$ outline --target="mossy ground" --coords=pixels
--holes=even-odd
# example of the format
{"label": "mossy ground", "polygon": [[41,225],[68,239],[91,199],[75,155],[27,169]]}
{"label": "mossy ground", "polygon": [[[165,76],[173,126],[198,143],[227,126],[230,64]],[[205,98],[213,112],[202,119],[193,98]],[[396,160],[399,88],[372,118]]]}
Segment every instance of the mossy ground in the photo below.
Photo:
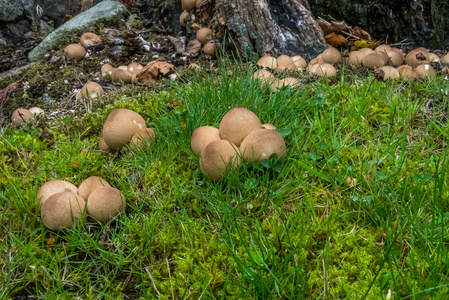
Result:
{"label": "mossy ground", "polygon": [[[70,101],[71,90],[58,81],[59,98],[44,108],[48,111],[61,111],[50,122],[42,119],[18,129],[2,127],[0,143],[0,299],[23,299],[30,296],[41,299],[286,299],[385,299],[391,294],[391,299],[446,299],[449,294],[447,159],[447,79],[438,77],[418,82],[377,82],[371,77],[347,70],[331,82],[309,78],[301,79],[305,84],[297,90],[283,89],[275,94],[251,80],[252,66],[248,64],[245,72],[236,64],[223,60],[216,71],[188,70],[175,82],[165,82],[152,86],[125,86],[109,91],[87,112],[85,106]],[[288,156],[280,163],[244,165],[233,171],[227,179],[214,184],[201,175],[197,159],[190,149],[190,137],[195,128],[205,125],[218,125],[223,115],[234,106],[244,106],[258,115],[263,123],[274,123],[285,135]],[[126,213],[104,225],[92,220],[65,231],[51,232],[42,224],[36,197],[38,188],[49,179],[65,179],[77,185],[91,175],[98,175],[123,192],[127,200]],[[126,149],[116,153],[106,153],[96,150],[103,123],[109,112],[116,108],[128,108],[140,113],[157,134],[157,141],[146,151]],[[87,81],[98,68],[87,61],[62,71],[66,80]],[[20,91],[3,108],[42,105],[42,96],[34,96],[30,87],[27,97]],[[34,66],[38,79],[25,79],[47,87],[46,75],[61,72],[50,64],[41,63]],[[51,132],[52,138],[44,139],[43,132]]]}

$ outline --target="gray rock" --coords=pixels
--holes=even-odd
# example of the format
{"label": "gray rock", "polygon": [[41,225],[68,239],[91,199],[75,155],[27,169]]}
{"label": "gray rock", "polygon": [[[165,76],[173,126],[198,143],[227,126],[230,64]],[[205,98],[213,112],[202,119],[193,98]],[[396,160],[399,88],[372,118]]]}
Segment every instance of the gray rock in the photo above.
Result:
{"label": "gray rock", "polygon": [[28,58],[32,62],[41,59],[47,50],[50,49],[62,39],[70,35],[81,31],[100,22],[107,24],[116,22],[127,14],[126,6],[117,1],[110,0],[106,0],[101,2],[85,12],[81,13],[52,32],[35,48],[29,53]]}
{"label": "gray rock", "polygon": [[21,0],[0,0],[0,21],[7,22],[12,21],[19,17],[23,15],[24,12]]}

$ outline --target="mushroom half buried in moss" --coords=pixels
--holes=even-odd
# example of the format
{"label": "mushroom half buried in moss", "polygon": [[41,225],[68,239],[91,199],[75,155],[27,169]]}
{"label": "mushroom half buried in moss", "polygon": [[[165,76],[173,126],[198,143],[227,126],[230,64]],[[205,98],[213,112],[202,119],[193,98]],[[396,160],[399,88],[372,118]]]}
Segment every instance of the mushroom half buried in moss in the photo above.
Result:
{"label": "mushroom half buried in moss", "polygon": [[238,151],[238,147],[228,141],[224,140],[217,140],[219,141],[214,141],[208,144],[205,149],[201,152],[200,161],[200,168],[203,174],[211,180],[213,181],[217,181],[228,174],[230,168],[239,166],[241,164],[241,160],[240,155]]}
{"label": "mushroom half buried in moss", "polygon": [[128,84],[132,83],[133,75],[132,73],[127,70],[127,66],[126,65],[126,69],[122,69],[118,68],[112,72],[111,77],[112,82],[117,83],[122,82],[126,84]]}
{"label": "mushroom half buried in moss", "polygon": [[124,195],[118,190],[114,188],[110,187],[101,187],[94,190],[89,196],[87,203],[87,213],[91,216],[97,220],[104,223],[125,210],[126,206],[126,201]]}
{"label": "mushroom half buried in moss", "polygon": [[249,134],[242,142],[240,148],[244,161],[252,163],[261,161],[269,158],[272,154],[276,153],[280,158],[284,155],[286,148],[285,142],[281,135],[277,131],[273,130],[265,129],[259,129]]}
{"label": "mushroom half buried in moss", "polygon": [[131,149],[138,148],[145,150],[144,149],[155,140],[155,133],[153,129],[149,128],[144,128],[146,129],[141,129],[136,132],[131,139],[130,144]]}
{"label": "mushroom half buried in moss", "polygon": [[241,107],[235,107],[227,112],[223,117],[220,123],[219,131],[222,139],[229,140],[233,145],[239,146],[242,140],[250,133],[255,130],[260,129],[262,124],[257,116],[251,111],[245,108]]}
{"label": "mushroom half buried in moss", "polygon": [[70,58],[75,60],[78,61],[82,59],[83,59],[86,54],[86,50],[82,45],[78,44],[71,44],[67,46],[64,51],[67,58]]}
{"label": "mushroom half buried in moss", "polygon": [[183,27],[186,27],[187,25],[186,21],[185,21],[187,17],[189,14],[189,12],[185,10],[181,13],[181,14],[179,18],[180,25]]}
{"label": "mushroom half buried in moss", "polygon": [[181,5],[183,10],[188,11],[192,10],[194,7],[195,9],[196,1],[197,0],[181,0]]}
{"label": "mushroom half buried in moss", "polygon": [[11,124],[16,127],[24,123],[29,122],[27,121],[34,118],[34,114],[32,113],[27,109],[21,108],[17,108],[19,109],[14,110],[11,117]]}
{"label": "mushroom half buried in moss", "polygon": [[101,38],[97,35],[93,33],[88,32],[83,34],[82,34],[80,38],[80,44],[86,49],[94,46],[101,45],[102,43]]}
{"label": "mushroom half buried in moss", "polygon": [[104,90],[103,89],[98,83],[91,81],[89,81],[80,89],[76,95],[76,100],[79,102],[86,100],[91,100],[96,98],[104,94]]}
{"label": "mushroom half buried in moss", "polygon": [[200,156],[202,151],[206,148],[207,145],[214,141],[221,140],[220,134],[218,129],[212,126],[203,126],[196,128],[192,134],[191,141],[191,148],[193,152],[196,156]]}
{"label": "mushroom half buried in moss", "polygon": [[44,114],[45,113],[44,110],[38,107],[33,107],[29,109],[29,112],[33,114],[34,115]]}
{"label": "mushroom half buried in moss", "polygon": [[75,194],[78,194],[77,190],[78,190],[76,186],[71,183],[67,181],[61,180],[51,180],[42,185],[39,189],[37,195],[37,199],[40,205],[44,204],[50,196],[51,196],[57,193],[66,192],[71,192]]}
{"label": "mushroom half buried in moss", "polygon": [[103,128],[103,137],[105,142],[111,150],[116,150],[121,148],[127,144],[138,130],[146,128],[146,124],[144,119],[137,113],[131,110],[127,109],[114,109],[108,116]]}
{"label": "mushroom half buried in moss", "polygon": [[43,222],[49,229],[54,230],[69,228],[82,219],[85,219],[85,211],[86,203],[80,196],[72,192],[62,192],[51,195],[43,204],[41,210],[41,217]]}
{"label": "mushroom half buried in moss", "polygon": [[93,193],[96,189],[103,187],[110,187],[109,183],[107,182],[103,179],[97,176],[91,176],[84,180],[80,185],[78,189],[78,193],[85,201],[89,196],[89,195]]}

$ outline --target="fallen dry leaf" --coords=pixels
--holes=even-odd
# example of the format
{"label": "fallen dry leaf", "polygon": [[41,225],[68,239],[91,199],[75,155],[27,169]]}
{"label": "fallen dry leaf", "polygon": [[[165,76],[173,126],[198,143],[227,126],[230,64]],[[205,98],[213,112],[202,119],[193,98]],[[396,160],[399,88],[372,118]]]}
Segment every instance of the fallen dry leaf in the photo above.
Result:
{"label": "fallen dry leaf", "polygon": [[371,41],[371,37],[369,33],[363,30],[362,28],[355,26],[352,31],[352,33],[353,35],[365,40],[370,41]]}
{"label": "fallen dry leaf", "polygon": [[7,97],[13,92],[20,86],[22,82],[20,81],[12,83],[5,88],[1,90],[0,91],[0,104],[6,101]]}
{"label": "fallen dry leaf", "polygon": [[348,40],[343,36],[333,32],[325,36],[325,39],[328,44],[334,47],[340,47],[345,45],[348,44]]}
{"label": "fallen dry leaf", "polygon": [[159,80],[159,75],[165,76],[169,74],[174,68],[174,65],[165,62],[159,61],[153,61],[149,63],[148,63],[137,76],[137,81],[142,84],[151,83],[155,83]]}

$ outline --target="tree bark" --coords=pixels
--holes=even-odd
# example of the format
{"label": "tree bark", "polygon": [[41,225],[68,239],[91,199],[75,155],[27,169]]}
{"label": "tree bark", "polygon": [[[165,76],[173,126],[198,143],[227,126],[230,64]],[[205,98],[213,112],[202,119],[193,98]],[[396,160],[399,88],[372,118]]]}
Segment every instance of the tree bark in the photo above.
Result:
{"label": "tree bark", "polygon": [[[327,48],[322,31],[312,16],[308,5],[307,0],[216,0],[212,12],[213,16],[212,20],[218,20],[218,24],[212,23],[212,29],[216,32],[225,30],[245,56],[249,56],[255,52],[260,55],[269,55],[278,56],[284,54],[292,56],[297,55],[301,55],[307,59],[311,59]],[[218,26],[222,28],[213,28]]]}

